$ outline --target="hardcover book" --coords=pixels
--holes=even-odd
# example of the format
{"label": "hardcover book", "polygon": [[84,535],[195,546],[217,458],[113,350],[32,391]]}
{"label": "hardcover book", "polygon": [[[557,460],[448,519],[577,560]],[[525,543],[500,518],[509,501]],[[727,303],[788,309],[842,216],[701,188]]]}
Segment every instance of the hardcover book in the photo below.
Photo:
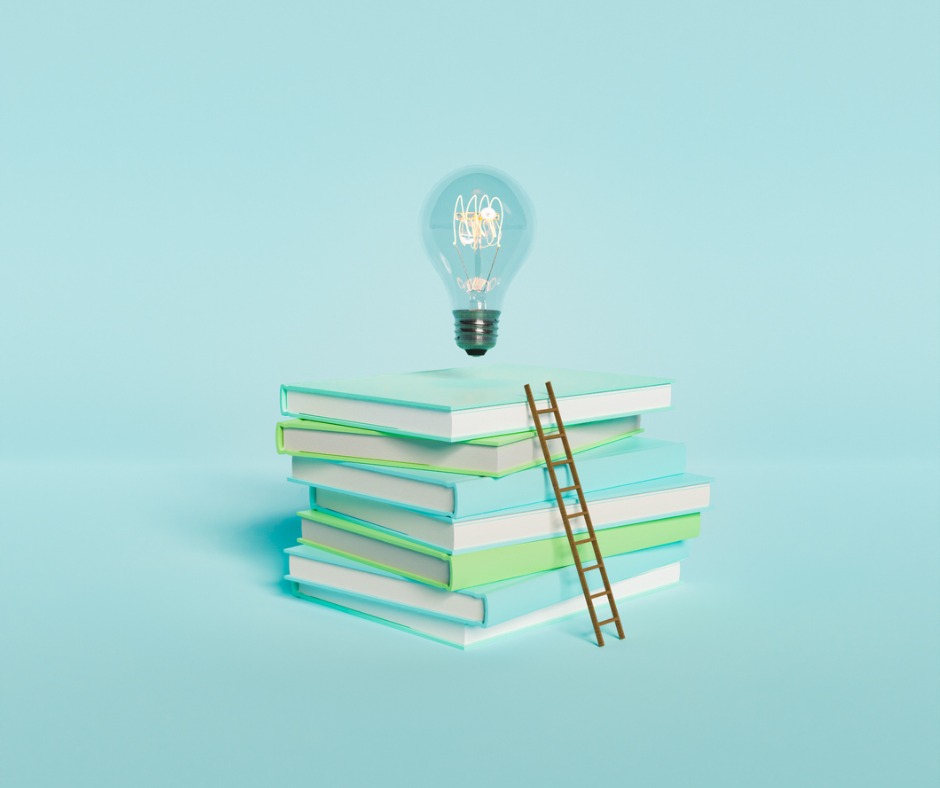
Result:
{"label": "hardcover book", "polygon": [[[394,467],[335,462],[295,456],[292,460],[292,480],[325,489],[354,494],[410,507],[417,510],[457,517],[467,517],[509,508],[555,500],[548,470],[543,465],[498,478]],[[682,444],[648,439],[638,436],[582,452],[577,458],[577,468],[584,492],[589,492],[683,473],[685,469],[685,449]],[[572,484],[568,466],[557,466],[556,472],[560,486]]]}
{"label": "hardcover book", "polygon": [[[573,559],[567,536],[513,543],[458,553],[449,553],[362,523],[322,511],[310,510],[299,513],[302,519],[302,536],[298,542],[347,557],[396,574],[450,590],[456,590],[572,565]],[[699,514],[695,513],[596,530],[597,542],[603,556],[611,556],[693,538],[699,534]],[[593,562],[593,549],[586,543],[578,547],[580,557],[586,566]]]}
{"label": "hardcover book", "polygon": [[[333,513],[391,532],[448,552],[460,552],[498,544],[557,536],[565,533],[561,515],[555,501],[503,510],[483,515],[456,519],[417,511],[409,508],[325,489],[311,488],[311,508]],[[690,474],[680,475],[596,491],[586,495],[595,529],[701,511],[710,505],[710,483],[707,478]],[[575,498],[570,505],[579,506]]]}
{"label": "hardcover book", "polygon": [[623,417],[670,406],[671,382],[665,379],[609,373],[581,372],[565,369],[502,364],[469,367],[281,386],[281,407],[283,415],[379,429],[384,431],[451,442],[534,429],[534,423],[525,398],[524,385],[531,384],[539,407],[546,407],[544,381],[551,381],[566,425]]}
{"label": "hardcover book", "polygon": [[[583,597],[575,597],[489,627],[468,625],[320,587],[294,582],[291,587],[298,597],[319,603],[328,607],[414,634],[422,635],[436,641],[463,648],[526,629],[577,614],[584,615],[586,610]],[[618,603],[627,598],[678,583],[680,576],[680,564],[674,563],[613,584],[611,590]],[[598,616],[606,616],[607,605],[597,605]]]}
{"label": "hardcover book", "polygon": [[[304,545],[286,549],[289,559],[288,580],[452,620],[463,624],[490,627],[563,601],[583,595],[579,577],[574,566],[534,574],[519,578],[453,591],[432,587],[338,555]],[[689,552],[686,542],[679,542],[605,558],[605,566],[610,582],[615,583],[685,559]],[[602,587],[599,578],[594,585]]]}
{"label": "hardcover book", "polygon": [[[409,438],[369,429],[303,419],[294,419],[278,423],[276,429],[276,445],[279,453],[331,460],[428,469],[446,472],[499,477],[545,463],[535,431],[493,436],[452,443],[420,438]],[[572,426],[567,432],[570,448],[575,453],[616,441],[640,433],[638,415]],[[552,458],[564,456],[562,448]]]}

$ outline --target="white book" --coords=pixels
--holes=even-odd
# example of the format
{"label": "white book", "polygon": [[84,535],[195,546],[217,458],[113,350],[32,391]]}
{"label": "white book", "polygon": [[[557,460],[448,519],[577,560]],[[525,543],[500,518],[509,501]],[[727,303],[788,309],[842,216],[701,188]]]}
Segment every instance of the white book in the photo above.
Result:
{"label": "white book", "polygon": [[[310,502],[318,509],[327,510],[399,533],[417,541],[451,552],[458,552],[518,541],[527,541],[564,535],[566,531],[555,501],[533,508],[502,510],[493,515],[455,519],[422,512],[372,499],[331,490],[314,488]],[[705,477],[689,474],[682,474],[640,483],[605,489],[586,495],[594,528],[598,530],[628,523],[663,518],[706,509],[710,502],[710,481]],[[583,530],[582,520],[572,522],[575,530]],[[577,508],[577,501],[572,501],[571,506]]]}
{"label": "white book", "polygon": [[[576,597],[489,627],[468,625],[348,594],[295,582],[294,590],[299,597],[322,603],[365,618],[451,645],[464,648],[505,635],[580,613],[589,621],[585,600],[581,597]],[[613,584],[610,589],[618,602],[629,597],[677,583],[680,578],[680,563],[674,563]],[[599,605],[595,608],[601,620],[610,616],[606,605]]]}

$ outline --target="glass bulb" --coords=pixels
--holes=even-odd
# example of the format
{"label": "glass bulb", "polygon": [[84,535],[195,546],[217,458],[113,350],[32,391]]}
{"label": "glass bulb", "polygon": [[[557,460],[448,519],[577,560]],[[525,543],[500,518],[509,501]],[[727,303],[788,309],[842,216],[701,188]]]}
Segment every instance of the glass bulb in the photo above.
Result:
{"label": "glass bulb", "polygon": [[442,278],[451,300],[457,345],[470,355],[481,356],[496,343],[499,316],[507,289],[526,257],[533,234],[534,216],[530,202],[522,189],[508,175],[489,168],[475,167],[460,170],[449,175],[432,190],[422,211],[421,228],[427,252],[435,269]]}

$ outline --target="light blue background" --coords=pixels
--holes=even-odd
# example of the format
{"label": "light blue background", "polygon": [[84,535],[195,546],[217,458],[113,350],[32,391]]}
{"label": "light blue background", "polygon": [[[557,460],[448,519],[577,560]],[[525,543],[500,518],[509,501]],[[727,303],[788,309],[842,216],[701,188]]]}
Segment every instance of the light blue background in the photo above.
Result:
{"label": "light blue background", "polygon": [[[4,4],[0,14],[0,782],[5,785],[396,784],[576,784],[592,775],[630,785],[935,785],[940,777],[940,683],[938,498],[940,283],[940,16],[935,3],[397,3]],[[279,580],[303,498],[272,446],[280,382],[492,362],[552,363],[675,377],[675,409],[647,419],[648,435],[686,441],[692,470],[717,476],[715,499],[679,588],[624,606],[628,641],[594,649],[580,619],[465,654],[293,600]],[[422,252],[416,215],[427,192],[445,172],[476,161],[504,169],[526,187],[539,216],[535,249],[508,296],[497,349],[479,363],[456,350],[445,292]]]}

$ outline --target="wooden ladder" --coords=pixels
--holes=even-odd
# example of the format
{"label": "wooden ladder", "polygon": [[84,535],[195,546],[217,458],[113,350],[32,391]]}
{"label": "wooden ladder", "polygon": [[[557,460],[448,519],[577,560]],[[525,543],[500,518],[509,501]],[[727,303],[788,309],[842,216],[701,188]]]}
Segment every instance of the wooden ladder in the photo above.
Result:
{"label": "wooden ladder", "polygon": [[[530,385],[526,383],[525,390],[529,408],[534,420],[537,433],[573,557],[599,646],[604,646],[604,641],[601,626],[615,622],[619,639],[625,638],[620,617],[612,591],[569,443],[551,383],[545,382],[550,407],[538,409]],[[602,621],[598,621],[594,599],[607,596],[612,616]],[[578,547],[588,543],[593,545],[595,564],[583,567]],[[596,592],[591,591],[587,580],[586,572],[597,570],[603,582],[604,590]],[[573,485],[560,487],[555,468],[563,465],[568,465]],[[587,538],[576,539],[570,521],[575,518],[583,518],[587,529]],[[563,493],[577,491],[579,506],[578,511],[568,512]],[[564,448],[565,459],[553,460],[549,440],[560,440]],[[541,416],[552,413],[555,424],[555,431],[547,434],[542,424]]]}

